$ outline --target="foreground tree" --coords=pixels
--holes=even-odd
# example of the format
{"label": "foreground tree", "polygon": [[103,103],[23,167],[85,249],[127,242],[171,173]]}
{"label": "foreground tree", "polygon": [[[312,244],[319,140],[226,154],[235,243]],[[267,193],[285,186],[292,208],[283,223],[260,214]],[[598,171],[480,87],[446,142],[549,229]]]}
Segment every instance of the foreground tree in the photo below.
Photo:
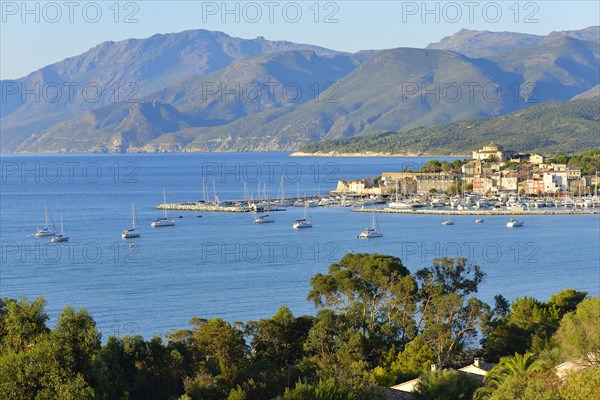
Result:
{"label": "foreground tree", "polygon": [[[61,316],[54,332],[46,327],[47,315],[44,310],[45,302],[42,297],[30,302],[23,298],[18,299],[4,299],[0,305],[0,399],[64,399],[68,400],[83,399],[93,399],[95,394],[89,383],[90,361],[94,351],[99,347],[98,336],[93,323],[90,330],[86,330],[87,312],[83,309],[79,315],[83,317],[81,326],[72,326],[77,318],[71,320],[69,308]],[[94,338],[85,345],[79,338],[86,337],[89,332]],[[80,327],[85,332],[79,332]]]}
{"label": "foreground tree", "polygon": [[377,254],[348,254],[337,263],[330,265],[326,275],[318,274],[311,279],[312,288],[307,297],[319,308],[330,311],[340,317],[336,320],[345,329],[350,329],[359,334],[365,348],[366,361],[375,366],[379,360],[392,345],[402,346],[415,335],[415,323],[414,319],[415,307],[416,283],[399,258]]}
{"label": "foreground tree", "polygon": [[384,367],[379,370],[378,382],[387,386],[393,385],[397,383],[413,379],[430,370],[432,364],[436,363],[436,355],[426,342],[423,336],[417,336],[412,342],[406,345],[403,351],[397,354],[393,350],[391,355],[392,357]]}
{"label": "foreground tree", "polygon": [[581,302],[574,313],[567,314],[563,319],[556,336],[564,357],[566,360],[578,361],[587,365],[594,365],[600,368],[600,336],[598,333],[598,326],[600,319],[600,298],[596,297],[592,297]]}
{"label": "foreground tree", "polygon": [[591,366],[572,373],[568,375],[560,389],[560,394],[564,400],[579,400],[596,399],[600,398],[600,368]]}
{"label": "foreground tree", "polygon": [[77,313],[71,306],[67,306],[61,313],[53,333],[56,341],[60,348],[60,356],[63,365],[68,366],[73,370],[81,372],[89,383],[93,380],[92,360],[93,354],[101,349],[101,335],[97,328],[93,319],[85,309],[80,309]]}
{"label": "foreground tree", "polygon": [[570,309],[578,302],[582,292],[562,291],[552,296],[547,304],[530,297],[517,298],[511,305],[510,310],[505,316],[490,321],[485,330],[486,336],[482,341],[485,354],[489,360],[494,361],[507,354],[518,353],[524,353],[530,350],[535,353],[546,351],[552,347],[552,337],[558,328],[562,315]]}
{"label": "foreground tree", "polygon": [[191,321],[195,328],[192,333],[192,339],[196,349],[199,353],[206,371],[227,381],[233,383],[237,376],[238,372],[248,364],[248,358],[247,347],[241,330],[222,319],[217,318],[212,320],[194,319]]}
{"label": "foreground tree", "polygon": [[476,292],[485,275],[476,264],[468,264],[465,258],[443,258],[435,259],[432,266],[420,270],[416,273],[417,279],[420,284],[419,293],[419,309],[420,319],[417,325],[429,347],[435,351],[438,364],[442,366],[449,364],[467,341],[475,338],[479,329],[483,327],[491,315],[491,310],[488,305],[470,295]]}
{"label": "foreground tree", "polygon": [[61,362],[61,348],[55,340],[49,334],[38,338],[35,345],[25,350],[17,352],[11,350],[4,352],[0,355],[0,398],[4,399],[35,400],[57,399],[72,400],[91,400],[95,399],[94,391],[86,381],[82,374],[72,370]]}
{"label": "foreground tree", "polygon": [[12,350],[16,352],[22,351],[29,347],[34,346],[38,338],[44,337],[50,330],[45,326],[49,316],[45,313],[44,309],[46,302],[42,296],[33,301],[28,301],[22,297],[18,300],[12,299],[3,299],[0,305],[0,350]]}
{"label": "foreground tree", "polygon": [[305,340],[312,325],[312,318],[307,316],[296,318],[286,306],[282,306],[271,319],[262,319],[258,321],[250,321],[246,326],[246,334],[251,337],[251,347],[255,359],[260,360],[268,360],[274,362],[278,367],[287,368],[296,365],[303,355],[303,345]]}
{"label": "foreground tree", "polygon": [[554,309],[558,321],[560,321],[563,317],[565,315],[576,310],[578,305],[587,297],[588,293],[584,291],[577,291],[571,288],[569,289],[565,289],[558,292],[550,297],[547,303],[548,306]]}
{"label": "foreground tree", "polygon": [[[313,317],[303,316],[296,318],[286,306],[282,306],[272,318],[255,321],[250,321],[246,324],[245,335],[249,339],[251,358],[251,363],[243,374],[249,381],[240,386],[238,391],[242,391],[249,399],[253,399],[260,394],[264,398],[272,398],[283,391],[285,387],[293,385],[302,375],[300,363],[304,355],[304,345],[313,322]],[[263,391],[261,384],[268,389]]]}

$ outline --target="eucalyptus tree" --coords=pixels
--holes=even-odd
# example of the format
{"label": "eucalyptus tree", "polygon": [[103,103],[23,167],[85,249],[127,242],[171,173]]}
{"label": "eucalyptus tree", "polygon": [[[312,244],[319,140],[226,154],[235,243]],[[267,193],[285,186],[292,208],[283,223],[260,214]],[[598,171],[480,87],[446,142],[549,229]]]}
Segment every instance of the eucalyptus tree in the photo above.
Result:
{"label": "eucalyptus tree", "polygon": [[433,260],[432,266],[418,270],[416,276],[419,285],[418,296],[418,316],[417,327],[419,332],[436,355],[438,364],[442,366],[449,364],[468,341],[476,338],[478,331],[482,329],[490,319],[492,314],[489,305],[470,295],[476,292],[485,275],[478,265],[473,263],[468,264],[466,258],[442,258]]}

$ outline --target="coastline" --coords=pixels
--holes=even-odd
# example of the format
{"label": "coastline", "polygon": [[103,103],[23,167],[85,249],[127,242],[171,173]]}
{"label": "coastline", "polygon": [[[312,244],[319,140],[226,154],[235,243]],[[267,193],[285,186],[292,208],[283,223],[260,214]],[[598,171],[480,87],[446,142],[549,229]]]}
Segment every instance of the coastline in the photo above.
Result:
{"label": "coastline", "polygon": [[524,210],[520,211],[514,210],[433,210],[429,209],[425,210],[419,209],[392,209],[388,208],[378,209],[359,208],[357,209],[352,209],[351,212],[365,212],[370,213],[374,212],[381,213],[411,214],[412,215],[418,214],[439,215],[452,215],[456,216],[461,215],[505,215],[509,216],[516,215],[571,215],[575,214],[584,215],[600,215],[600,210],[596,209],[583,209],[561,210]]}
{"label": "coastline", "polygon": [[461,154],[432,154],[424,152],[412,153],[407,152],[405,153],[389,153],[371,152],[349,153],[328,152],[328,153],[319,152],[313,153],[309,153],[297,151],[289,155],[289,157],[336,157],[340,158],[349,157],[391,157],[438,157],[442,158],[453,157],[470,157],[469,155]]}

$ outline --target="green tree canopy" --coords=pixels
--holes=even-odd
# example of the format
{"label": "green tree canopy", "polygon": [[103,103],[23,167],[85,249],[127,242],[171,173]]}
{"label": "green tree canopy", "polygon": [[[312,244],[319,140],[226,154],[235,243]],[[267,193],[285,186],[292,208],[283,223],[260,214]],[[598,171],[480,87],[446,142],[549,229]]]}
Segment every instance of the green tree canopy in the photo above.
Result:
{"label": "green tree canopy", "polygon": [[600,336],[598,329],[598,323],[600,320],[600,298],[596,297],[592,297],[581,302],[574,313],[565,314],[556,336],[564,357],[569,360],[575,361],[579,360],[584,363],[592,365],[600,366]]}
{"label": "green tree canopy", "polygon": [[317,307],[331,310],[344,316],[346,322],[366,339],[380,340],[389,347],[394,344],[403,344],[415,335],[415,324],[414,319],[416,287],[415,281],[399,258],[377,254],[348,254],[337,263],[330,265],[326,275],[318,274],[311,279],[312,288],[308,295],[308,299],[313,301]]}
{"label": "green tree canopy", "polygon": [[461,349],[464,342],[475,337],[478,331],[490,317],[491,311],[488,305],[469,295],[476,292],[485,275],[477,264],[467,264],[467,260],[463,258],[443,258],[435,259],[432,266],[417,271],[416,276],[419,283],[419,309],[420,319],[417,325],[430,348],[435,349],[438,364],[443,366],[452,362],[453,358]]}

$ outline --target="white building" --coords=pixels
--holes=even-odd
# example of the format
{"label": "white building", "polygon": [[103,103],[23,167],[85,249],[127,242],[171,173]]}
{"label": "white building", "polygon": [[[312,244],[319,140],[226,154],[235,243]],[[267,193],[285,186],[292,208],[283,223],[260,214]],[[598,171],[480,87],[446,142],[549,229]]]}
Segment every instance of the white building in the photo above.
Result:
{"label": "white building", "polygon": [[506,151],[504,149],[501,145],[495,144],[493,142],[479,150],[473,151],[473,159],[478,160],[486,160],[492,158],[499,162],[508,161],[512,155],[512,152]]}
{"label": "white building", "polygon": [[544,192],[547,193],[555,193],[561,191],[568,191],[567,175],[567,171],[561,172],[555,171],[557,172],[547,172],[543,174],[543,178]]}

